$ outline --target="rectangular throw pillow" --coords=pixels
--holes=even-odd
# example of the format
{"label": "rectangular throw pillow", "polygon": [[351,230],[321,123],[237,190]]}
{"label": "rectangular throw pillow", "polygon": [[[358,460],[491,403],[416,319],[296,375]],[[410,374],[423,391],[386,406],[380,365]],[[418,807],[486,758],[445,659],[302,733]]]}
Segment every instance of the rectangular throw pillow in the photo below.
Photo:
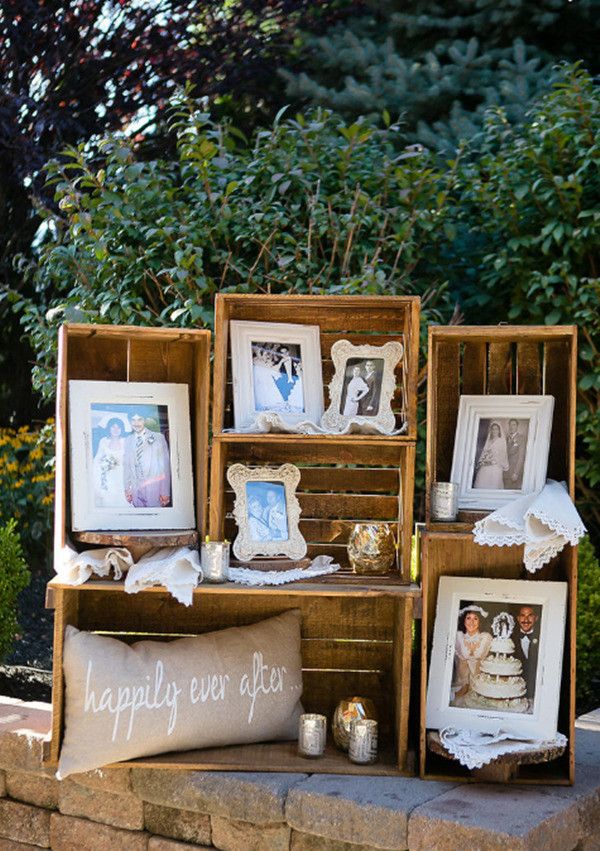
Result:
{"label": "rectangular throw pillow", "polygon": [[300,610],[292,610],[250,626],[236,627],[169,642],[146,640],[131,644],[66,626],[63,656],[65,687],[65,729],[57,775],[58,779],[116,762],[165,752],[228,745],[297,738],[302,682],[300,640]]}

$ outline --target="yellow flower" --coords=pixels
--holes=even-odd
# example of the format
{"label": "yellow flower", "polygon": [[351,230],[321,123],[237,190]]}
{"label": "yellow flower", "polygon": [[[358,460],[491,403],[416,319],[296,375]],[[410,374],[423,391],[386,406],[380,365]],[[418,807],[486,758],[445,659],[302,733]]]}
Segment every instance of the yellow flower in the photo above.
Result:
{"label": "yellow flower", "polygon": [[22,479],[18,479],[20,480],[15,481],[13,487],[14,489],[18,489],[22,487],[24,484],[24,480]]}
{"label": "yellow flower", "polygon": [[49,494],[42,497],[41,504],[44,505],[48,505],[52,504],[53,500],[53,494]]}

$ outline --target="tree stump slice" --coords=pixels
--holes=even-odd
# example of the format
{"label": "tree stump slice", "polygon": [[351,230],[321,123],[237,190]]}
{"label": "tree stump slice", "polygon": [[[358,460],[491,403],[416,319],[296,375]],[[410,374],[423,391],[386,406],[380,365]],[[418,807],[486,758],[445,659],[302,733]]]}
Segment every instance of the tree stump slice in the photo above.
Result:
{"label": "tree stump slice", "polygon": [[[521,765],[530,765],[548,762],[561,756],[565,750],[565,746],[556,745],[539,747],[526,753],[510,753],[498,756],[488,764],[479,769],[472,769],[470,773],[473,778],[482,782],[508,782],[516,776]],[[434,731],[427,731],[427,746],[432,752],[450,760],[457,761],[441,742],[438,733]]]}
{"label": "tree stump slice", "polygon": [[192,528],[187,530],[144,530],[108,531],[104,530],[72,532],[72,539],[79,543],[99,546],[122,547],[129,550],[135,562],[139,560],[143,555],[152,549],[164,547],[198,547],[198,532]]}

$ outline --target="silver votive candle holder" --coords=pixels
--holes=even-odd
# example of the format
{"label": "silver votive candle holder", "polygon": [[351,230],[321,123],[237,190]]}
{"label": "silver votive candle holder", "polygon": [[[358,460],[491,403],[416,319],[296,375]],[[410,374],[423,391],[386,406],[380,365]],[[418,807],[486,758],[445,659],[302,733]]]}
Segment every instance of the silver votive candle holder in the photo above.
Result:
{"label": "silver votive candle holder", "polygon": [[327,718],[323,715],[312,713],[301,714],[299,721],[298,742],[298,755],[305,758],[313,759],[322,757],[325,749],[326,740]]}
{"label": "silver votive candle holder", "polygon": [[433,520],[445,522],[452,522],[457,519],[458,511],[458,484],[451,482],[435,482],[431,485],[430,498],[430,507],[431,517]]}
{"label": "silver votive candle holder", "polygon": [[220,542],[207,540],[201,544],[201,562],[202,576],[204,580],[210,583],[222,583],[228,580],[229,576],[230,547],[230,543],[227,541]]}
{"label": "silver votive candle holder", "polygon": [[351,762],[358,764],[370,764],[375,762],[377,758],[378,746],[378,722],[371,719],[361,719],[353,722],[350,729],[349,758]]}

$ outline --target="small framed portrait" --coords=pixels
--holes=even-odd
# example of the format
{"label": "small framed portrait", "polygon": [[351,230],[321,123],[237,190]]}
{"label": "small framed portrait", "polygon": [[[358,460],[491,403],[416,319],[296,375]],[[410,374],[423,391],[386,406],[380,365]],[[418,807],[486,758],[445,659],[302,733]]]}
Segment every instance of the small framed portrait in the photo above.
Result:
{"label": "small framed portrait", "polygon": [[381,346],[367,345],[357,346],[346,340],[339,340],[332,345],[331,354],[335,370],[334,376],[329,386],[330,404],[322,419],[322,426],[336,432],[343,431],[351,423],[371,427],[375,430],[390,434],[395,428],[396,420],[392,408],[392,402],[396,386],[395,369],[402,357],[404,349],[402,343],[390,341]]}
{"label": "small framed portrait", "polygon": [[227,470],[227,478],[235,493],[233,514],[238,527],[238,533],[233,545],[233,552],[237,559],[244,562],[258,556],[274,557],[283,556],[293,559],[301,559],[306,553],[307,545],[299,530],[300,507],[295,491],[300,480],[300,471],[294,465],[284,464],[277,468],[262,467],[250,468],[242,464],[234,464]]}
{"label": "small framed portrait", "polygon": [[69,433],[72,531],[168,529],[193,529],[195,525],[188,385],[182,384],[70,380],[69,385]]}
{"label": "small framed portrait", "polygon": [[458,508],[473,509],[495,509],[518,496],[535,492],[545,486],[554,402],[553,396],[525,396],[461,396],[460,400],[452,465],[451,480],[459,485]]}
{"label": "small framed portrait", "polygon": [[323,413],[323,386],[319,326],[230,320],[234,416],[235,429],[250,429],[260,413],[277,412],[287,423],[294,425],[306,420],[319,423]]}
{"label": "small framed portrait", "polygon": [[439,583],[437,605],[427,693],[427,727],[436,730],[447,726],[491,732],[499,728],[513,735],[544,739],[553,737],[557,730],[566,612],[567,584],[562,582],[481,579],[441,576]]}

